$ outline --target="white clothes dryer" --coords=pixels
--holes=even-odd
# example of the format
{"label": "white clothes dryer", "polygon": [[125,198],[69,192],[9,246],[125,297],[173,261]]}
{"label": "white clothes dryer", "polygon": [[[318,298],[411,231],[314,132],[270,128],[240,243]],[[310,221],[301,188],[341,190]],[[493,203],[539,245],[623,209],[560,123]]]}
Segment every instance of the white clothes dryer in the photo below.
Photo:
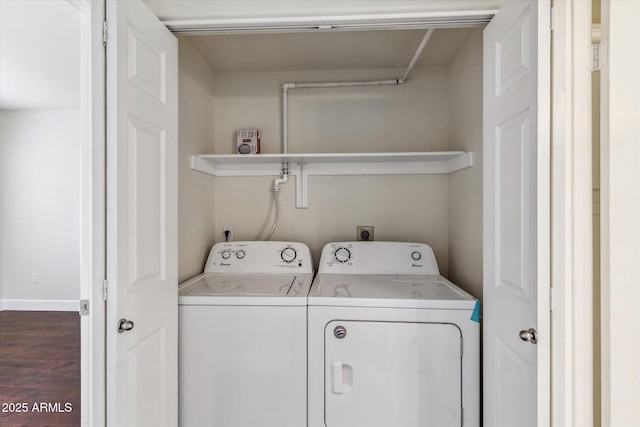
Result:
{"label": "white clothes dryer", "polygon": [[233,242],[217,244],[211,249],[204,272],[179,286],[179,426],[186,427],[219,426],[230,427],[298,427],[306,425],[306,358],[307,344],[306,301],[313,277],[313,266],[310,251],[305,244],[285,242]]}
{"label": "white clothes dryer", "polygon": [[322,251],[319,269],[308,298],[309,380],[308,395],[309,427],[440,427],[479,426],[480,409],[479,301],[440,275],[433,250],[426,244],[386,242],[344,242],[327,244]]}

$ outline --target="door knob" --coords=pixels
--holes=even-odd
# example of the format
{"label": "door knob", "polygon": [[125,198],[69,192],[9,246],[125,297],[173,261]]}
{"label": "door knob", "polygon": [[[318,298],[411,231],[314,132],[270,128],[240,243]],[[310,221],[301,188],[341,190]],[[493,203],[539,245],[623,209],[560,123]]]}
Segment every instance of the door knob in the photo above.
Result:
{"label": "door knob", "polygon": [[118,333],[122,333],[126,331],[132,330],[134,326],[134,322],[123,318],[119,320],[118,327]]}
{"label": "door knob", "polygon": [[519,336],[523,341],[527,341],[533,344],[537,344],[537,331],[533,328],[528,329],[530,330],[523,330],[519,332]]}

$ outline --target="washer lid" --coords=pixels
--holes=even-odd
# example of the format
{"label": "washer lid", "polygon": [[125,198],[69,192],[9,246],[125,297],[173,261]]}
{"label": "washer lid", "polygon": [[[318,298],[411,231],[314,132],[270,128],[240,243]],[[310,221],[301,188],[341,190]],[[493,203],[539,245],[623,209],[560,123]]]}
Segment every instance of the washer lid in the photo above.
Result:
{"label": "washer lid", "polygon": [[199,277],[191,283],[189,287],[180,292],[180,296],[239,296],[243,295],[250,296],[283,296],[288,294],[296,278],[296,275],[286,275],[258,274],[226,275],[206,274]]}
{"label": "washer lid", "polygon": [[203,273],[180,284],[178,290],[178,304],[182,306],[196,305],[205,306],[298,306],[306,306],[307,296],[313,280],[313,274],[229,274]]}
{"label": "washer lid", "polygon": [[477,300],[442,276],[383,275],[364,275],[318,274],[309,295],[308,305],[346,306],[391,307],[424,308],[440,308],[473,309]]}

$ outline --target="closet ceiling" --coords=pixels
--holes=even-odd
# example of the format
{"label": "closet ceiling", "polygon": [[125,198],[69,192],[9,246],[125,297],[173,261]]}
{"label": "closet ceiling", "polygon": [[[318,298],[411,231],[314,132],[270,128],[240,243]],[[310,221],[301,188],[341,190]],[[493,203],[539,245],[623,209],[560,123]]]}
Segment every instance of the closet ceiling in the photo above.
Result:
{"label": "closet ceiling", "polygon": [[[323,31],[304,33],[292,33],[245,35],[184,36],[199,52],[215,72],[258,72],[323,70],[406,68],[411,60],[427,30],[379,30],[377,31]],[[415,66],[447,66],[474,31],[482,31],[477,28],[457,28],[453,29],[436,29]]]}

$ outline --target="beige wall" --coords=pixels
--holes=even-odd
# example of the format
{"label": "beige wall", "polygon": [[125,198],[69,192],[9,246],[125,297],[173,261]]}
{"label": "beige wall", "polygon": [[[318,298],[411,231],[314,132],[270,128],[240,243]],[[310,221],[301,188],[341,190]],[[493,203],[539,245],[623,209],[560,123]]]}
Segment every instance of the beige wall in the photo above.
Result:
{"label": "beige wall", "polygon": [[[304,89],[290,91],[289,152],[355,152],[447,150],[449,128],[447,67],[428,67],[414,70],[408,82],[402,86],[335,89]],[[317,266],[322,246],[331,241],[356,240],[356,225],[374,225],[376,240],[418,241],[430,244],[435,251],[441,271],[448,274],[448,236],[447,177],[443,175],[425,176],[358,176],[310,177],[310,205],[308,209],[295,209],[295,183],[293,178],[283,186],[280,196],[280,222],[272,240],[302,241],[310,246]],[[263,153],[280,152],[280,87],[284,82],[333,81],[397,77],[403,70],[356,70],[351,71],[278,72],[274,73],[216,73],[216,98],[215,117],[216,153],[231,153],[234,146],[234,130],[242,128],[259,128],[263,133]],[[234,227],[235,240],[251,240],[263,238],[270,225],[273,212],[271,178],[216,178],[216,240],[222,240],[222,226]]]}
{"label": "beige wall", "polygon": [[483,237],[482,171],[483,101],[482,95],[483,79],[482,68],[483,52],[482,29],[478,29],[465,45],[449,67],[450,107],[450,149],[470,151],[474,152],[474,167],[449,174],[449,227],[448,231],[449,241],[448,253],[449,263],[449,278],[454,282],[478,298],[482,299]]}
{"label": "beige wall", "polygon": [[640,406],[637,401],[640,394],[640,343],[635,337],[640,327],[640,318],[638,314],[640,263],[640,146],[640,127],[637,122],[640,115],[640,81],[637,76],[640,68],[640,26],[640,3],[636,1],[602,1],[602,38],[607,44],[607,58],[601,70],[601,147],[600,172],[601,192],[601,284],[602,418],[602,426],[640,426]]}
{"label": "beige wall", "polygon": [[[427,242],[434,249],[442,274],[451,278],[476,296],[481,296],[482,260],[482,165],[482,31],[478,30],[450,67],[424,67],[414,69],[407,83],[401,86],[330,89],[302,89],[289,91],[289,152],[359,152],[468,150],[476,152],[474,168],[448,175],[362,176],[314,176],[309,179],[309,209],[295,209],[295,177],[284,185],[280,194],[280,222],[272,240],[300,241],[309,244],[317,266],[322,247],[330,241],[356,240],[356,225],[374,225],[376,240]],[[200,272],[207,249],[215,242],[223,240],[223,226],[234,227],[234,240],[256,240],[264,238],[273,218],[272,177],[212,177],[188,170],[189,153],[229,154],[235,152],[235,130],[255,127],[262,131],[262,153],[281,153],[281,85],[286,82],[336,81],[391,78],[401,76],[404,71],[395,69],[242,73],[216,73],[214,77],[188,43],[181,41],[180,182],[180,280]],[[214,107],[211,111],[211,86],[213,82]]]}
{"label": "beige wall", "polygon": [[[445,175],[409,176],[362,176],[310,177],[310,205],[308,209],[295,209],[295,188],[293,180],[283,186],[280,195],[280,221],[272,240],[302,241],[310,247],[317,267],[322,247],[328,242],[335,241],[356,240],[356,225],[374,225],[376,240],[426,242],[433,247],[442,273],[446,275],[448,270],[447,233],[448,212],[447,203],[447,179]],[[239,178],[216,178],[216,238],[222,240],[222,226],[234,226],[235,240],[253,240],[263,238],[270,225],[273,213],[271,192],[272,178],[243,177]]]}
{"label": "beige wall", "polygon": [[[310,89],[289,90],[289,152],[357,152],[445,150],[447,146],[449,128],[447,72],[446,67],[415,68],[406,84],[398,86]],[[216,87],[215,134],[217,155],[235,152],[235,130],[245,128],[259,128],[262,133],[262,153],[281,153],[281,85],[287,82],[341,81],[400,78],[405,70],[385,69],[381,70],[358,70],[244,73],[216,73]]]}
{"label": "beige wall", "polygon": [[214,228],[214,179],[210,176],[191,170],[190,163],[190,154],[212,152],[214,148],[213,142],[214,112],[213,92],[214,76],[211,70],[189,43],[183,39],[179,39],[179,162],[179,280],[182,281],[202,272],[208,250],[214,242],[213,236]]}

